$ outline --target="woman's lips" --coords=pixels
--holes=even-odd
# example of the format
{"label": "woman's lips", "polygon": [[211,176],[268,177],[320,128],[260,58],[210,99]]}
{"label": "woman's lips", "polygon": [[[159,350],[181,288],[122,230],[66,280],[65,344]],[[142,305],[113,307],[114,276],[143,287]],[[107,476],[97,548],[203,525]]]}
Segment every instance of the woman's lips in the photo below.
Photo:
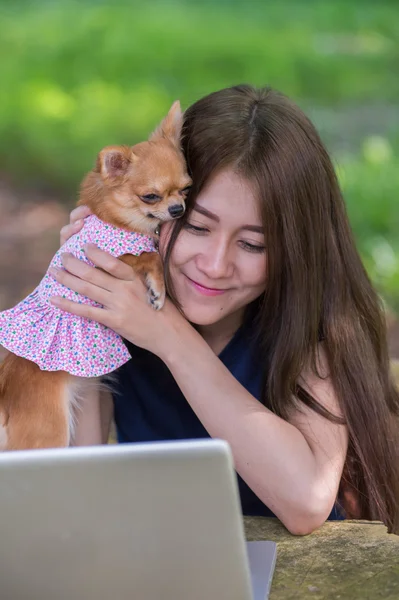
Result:
{"label": "woman's lips", "polygon": [[188,281],[194,289],[200,293],[206,296],[218,296],[223,294],[228,290],[224,289],[221,289],[209,288],[202,285],[186,276],[186,277]]}

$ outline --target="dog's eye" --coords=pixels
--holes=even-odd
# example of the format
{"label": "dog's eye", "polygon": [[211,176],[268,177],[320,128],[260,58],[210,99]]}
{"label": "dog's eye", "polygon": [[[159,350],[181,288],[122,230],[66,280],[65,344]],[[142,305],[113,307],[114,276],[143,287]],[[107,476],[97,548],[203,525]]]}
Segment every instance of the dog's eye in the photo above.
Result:
{"label": "dog's eye", "polygon": [[144,202],[148,203],[152,203],[156,202],[160,200],[160,198],[158,195],[154,194],[146,194],[148,195],[140,196],[140,199]]}
{"label": "dog's eye", "polygon": [[187,186],[187,187],[179,191],[180,195],[184,195],[184,196],[188,195],[188,194],[190,191],[192,186]]}

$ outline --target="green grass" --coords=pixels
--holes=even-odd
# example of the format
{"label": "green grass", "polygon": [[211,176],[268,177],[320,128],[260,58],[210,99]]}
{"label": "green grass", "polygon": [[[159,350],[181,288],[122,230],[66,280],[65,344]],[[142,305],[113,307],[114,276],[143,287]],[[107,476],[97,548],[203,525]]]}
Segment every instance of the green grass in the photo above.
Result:
{"label": "green grass", "polygon": [[[44,182],[66,194],[73,194],[82,175],[93,163],[96,153],[102,146],[112,143],[133,143],[147,136],[175,98],[180,98],[184,107],[207,92],[240,82],[272,85],[289,95],[312,114],[337,162],[357,240],[369,272],[389,303],[399,309],[398,180],[399,117],[394,107],[392,120],[389,112],[399,99],[399,22],[396,3],[358,0],[225,1],[195,0],[137,2],[118,0],[111,2],[72,0],[43,1],[0,0],[0,160],[2,169],[31,185]],[[356,107],[372,107],[372,118],[358,116]],[[383,137],[382,143],[375,139],[375,134]]]}

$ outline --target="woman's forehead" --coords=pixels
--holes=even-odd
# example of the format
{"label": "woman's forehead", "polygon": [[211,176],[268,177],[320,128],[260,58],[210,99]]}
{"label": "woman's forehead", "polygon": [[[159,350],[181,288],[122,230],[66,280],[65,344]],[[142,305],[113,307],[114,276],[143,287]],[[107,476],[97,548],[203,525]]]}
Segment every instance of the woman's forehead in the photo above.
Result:
{"label": "woman's forehead", "polygon": [[220,219],[228,217],[256,224],[261,222],[261,214],[259,201],[255,194],[252,186],[250,182],[230,168],[217,173],[209,180],[196,199],[196,205],[203,208],[219,217]]}

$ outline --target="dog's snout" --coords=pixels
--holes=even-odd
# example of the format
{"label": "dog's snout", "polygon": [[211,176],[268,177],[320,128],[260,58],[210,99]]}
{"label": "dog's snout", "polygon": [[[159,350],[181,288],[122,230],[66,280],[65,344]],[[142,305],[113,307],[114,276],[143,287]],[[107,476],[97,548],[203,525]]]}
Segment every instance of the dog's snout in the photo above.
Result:
{"label": "dog's snout", "polygon": [[174,204],[168,208],[168,211],[171,217],[173,218],[177,218],[183,215],[185,210],[183,205],[179,204]]}

